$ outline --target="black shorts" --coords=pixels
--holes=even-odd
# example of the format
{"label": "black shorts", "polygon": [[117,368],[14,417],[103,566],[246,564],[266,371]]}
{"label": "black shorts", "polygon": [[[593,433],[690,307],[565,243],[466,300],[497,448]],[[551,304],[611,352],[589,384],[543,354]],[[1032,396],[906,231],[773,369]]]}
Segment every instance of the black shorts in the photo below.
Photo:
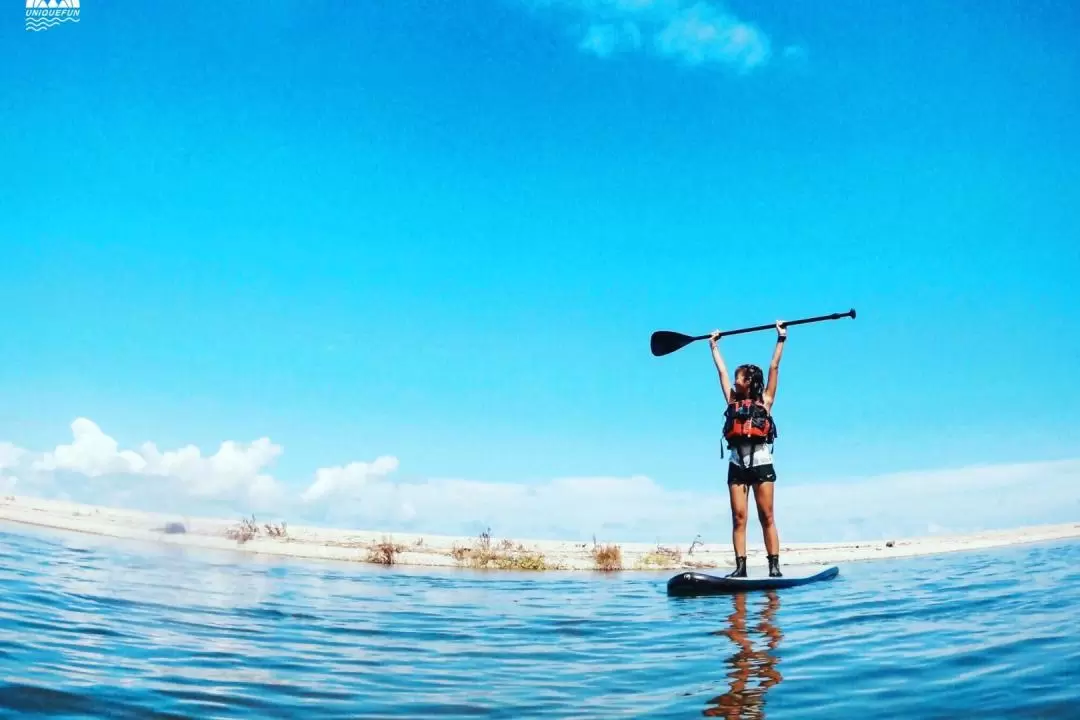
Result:
{"label": "black shorts", "polygon": [[768,464],[746,468],[737,465],[733,463],[728,463],[728,471],[727,484],[746,484],[751,485],[763,482],[776,482],[776,474],[773,464]]}

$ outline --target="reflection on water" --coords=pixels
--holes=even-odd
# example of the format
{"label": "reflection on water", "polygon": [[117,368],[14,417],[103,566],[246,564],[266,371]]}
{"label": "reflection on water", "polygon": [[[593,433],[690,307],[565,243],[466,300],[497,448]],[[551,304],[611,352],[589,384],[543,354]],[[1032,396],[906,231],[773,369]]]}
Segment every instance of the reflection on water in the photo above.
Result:
{"label": "reflection on water", "polygon": [[733,609],[728,618],[728,627],[712,634],[728,637],[735,645],[736,651],[724,660],[728,668],[729,688],[727,692],[709,700],[702,714],[709,717],[764,719],[765,696],[769,689],[781,681],[782,677],[776,666],[780,658],[776,653],[783,635],[773,621],[780,606],[779,594],[774,591],[767,591],[763,605],[753,614],[754,624],[748,627],[747,593],[737,593],[732,596]]}

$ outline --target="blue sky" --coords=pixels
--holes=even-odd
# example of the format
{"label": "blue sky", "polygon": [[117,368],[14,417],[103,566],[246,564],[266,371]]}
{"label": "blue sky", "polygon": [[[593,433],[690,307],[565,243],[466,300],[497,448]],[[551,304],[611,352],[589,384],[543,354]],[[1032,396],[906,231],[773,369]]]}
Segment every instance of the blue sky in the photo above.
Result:
{"label": "blue sky", "polygon": [[[1069,31],[1080,23],[1077,7],[986,2],[974,5],[638,0],[498,0],[456,3],[452,12],[430,3],[192,3],[180,5],[85,0],[79,22],[26,33],[20,7],[0,17],[0,52],[9,71],[0,78],[0,175],[5,189],[0,217],[1,442],[39,454],[72,442],[72,422],[87,417],[121,449],[196,447],[208,457],[227,439],[246,444],[266,436],[282,448],[265,471],[290,489],[307,487],[318,469],[395,457],[382,482],[423,484],[439,478],[481,483],[542,484],[561,478],[646,478],[670,493],[723,493],[719,392],[706,343],[657,360],[648,353],[648,334],[660,327],[695,333],[857,308],[858,319],[791,329],[777,402],[779,471],[783,484],[862,483],[885,474],[1080,458],[1080,381],[1078,377],[1080,149],[1080,51]],[[721,341],[730,363],[769,361],[772,332]]]}

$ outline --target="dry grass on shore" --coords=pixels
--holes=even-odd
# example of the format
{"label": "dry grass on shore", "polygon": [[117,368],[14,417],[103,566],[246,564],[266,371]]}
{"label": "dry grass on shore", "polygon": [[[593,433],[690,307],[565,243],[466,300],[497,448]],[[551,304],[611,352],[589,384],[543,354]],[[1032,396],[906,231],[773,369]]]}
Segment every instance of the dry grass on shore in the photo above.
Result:
{"label": "dry grass on shore", "polygon": [[267,537],[276,538],[287,538],[287,523],[265,523],[261,529],[253,514],[250,519],[244,518],[236,525],[225,531],[226,538],[236,540],[240,545],[263,534]]}
{"label": "dry grass on shore", "polygon": [[516,544],[511,540],[505,539],[497,543],[493,543],[489,529],[483,532],[468,546],[453,545],[451,556],[462,565],[480,569],[529,570],[539,570],[554,569],[540,552],[527,549],[523,544]]}
{"label": "dry grass on shore", "polygon": [[677,548],[673,548],[657,545],[656,549],[647,553],[640,558],[638,565],[642,568],[656,567],[660,568],[678,566],[682,561],[682,552]]}

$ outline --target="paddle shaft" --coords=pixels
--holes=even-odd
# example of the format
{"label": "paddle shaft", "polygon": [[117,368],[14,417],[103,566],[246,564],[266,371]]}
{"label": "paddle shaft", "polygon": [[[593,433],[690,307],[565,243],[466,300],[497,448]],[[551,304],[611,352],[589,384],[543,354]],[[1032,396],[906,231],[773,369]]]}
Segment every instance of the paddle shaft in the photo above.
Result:
{"label": "paddle shaft", "polygon": [[[846,317],[850,317],[855,318],[855,310],[853,309],[845,313],[835,313],[785,322],[781,323],[781,327],[786,327],[828,320],[834,320]],[[745,333],[773,329],[776,327],[775,323],[727,331],[720,332],[720,337],[723,337]],[[707,339],[711,335],[705,335],[701,339]]]}

